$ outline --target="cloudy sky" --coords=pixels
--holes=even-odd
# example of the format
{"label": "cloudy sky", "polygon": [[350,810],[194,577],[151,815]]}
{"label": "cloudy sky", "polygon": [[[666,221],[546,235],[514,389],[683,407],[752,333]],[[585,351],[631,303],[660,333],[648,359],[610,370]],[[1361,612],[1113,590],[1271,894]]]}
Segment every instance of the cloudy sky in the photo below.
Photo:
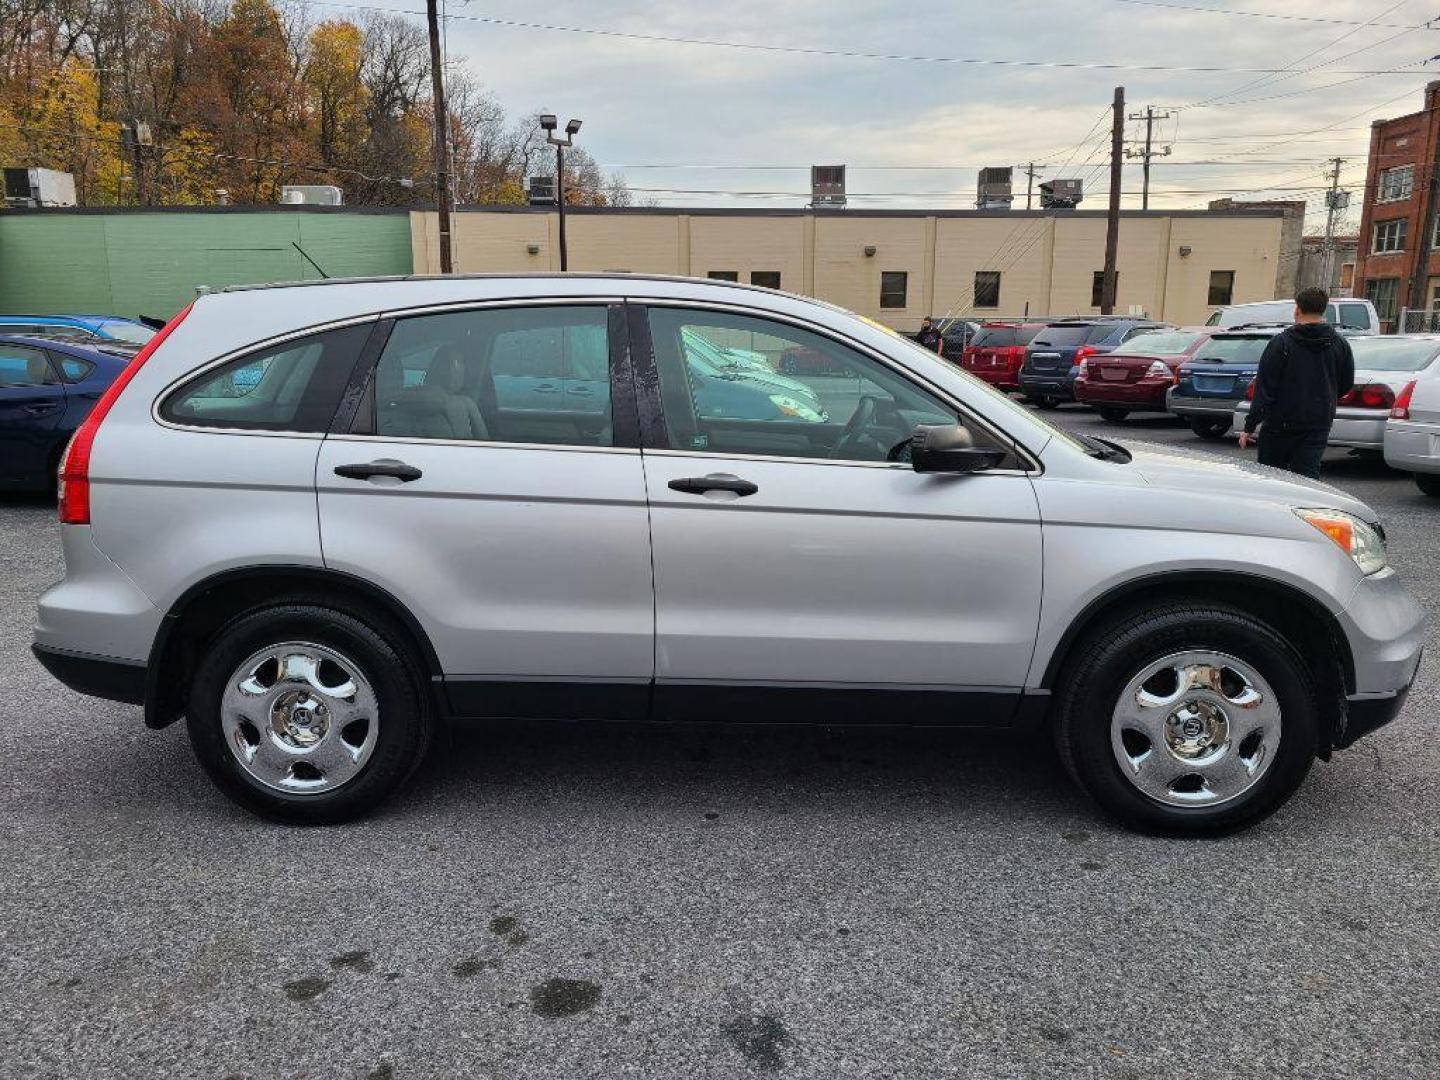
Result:
{"label": "cloudy sky", "polygon": [[[1215,196],[1306,197],[1316,211],[1329,157],[1346,157],[1341,186],[1362,184],[1370,120],[1416,110],[1433,66],[1421,62],[1440,51],[1440,31],[1414,27],[1436,14],[1432,3],[1385,0],[1004,0],[1000,3],[857,0],[754,0],[639,2],[628,0],[447,0],[449,63],[466,65],[514,113],[540,107],[585,120],[580,142],[603,164],[623,172],[630,186],[667,205],[801,205],[811,163],[847,163],[853,206],[969,208],[979,166],[1037,162],[1045,174],[1085,178],[1088,208],[1102,207],[1108,184],[1108,107],[1115,85],[1126,86],[1128,112],[1163,106],[1172,115],[1156,127],[1173,154],[1154,168],[1151,207],[1199,207]],[[759,50],[537,28],[536,23],[588,30],[768,46]],[[962,59],[1148,66],[1166,69],[1146,71],[1057,66],[1029,67],[950,62]],[[1125,205],[1138,205],[1139,163],[1125,169]],[[365,0],[394,10],[424,10],[420,0]],[[895,55],[913,59],[883,59],[782,50]],[[1282,69],[1280,73],[1185,70],[1207,68]],[[1404,67],[1407,74],[1357,74]],[[1136,138],[1143,125],[1130,122],[1126,134]]]}

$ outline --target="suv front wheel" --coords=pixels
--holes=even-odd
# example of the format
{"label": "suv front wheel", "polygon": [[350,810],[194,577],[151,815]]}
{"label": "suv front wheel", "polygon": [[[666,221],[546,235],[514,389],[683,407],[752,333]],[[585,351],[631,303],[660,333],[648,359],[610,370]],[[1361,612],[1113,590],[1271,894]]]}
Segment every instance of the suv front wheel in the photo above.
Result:
{"label": "suv front wheel", "polygon": [[1318,712],[1312,675],[1294,649],[1268,626],[1236,608],[1196,603],[1135,612],[1108,624],[1091,638],[1071,670],[1059,703],[1057,744],[1071,776],[1106,810],[1133,828],[1177,835],[1217,834],[1244,827],[1271,813],[1295,791],[1308,772],[1318,748]]}
{"label": "suv front wheel", "polygon": [[385,800],[418,767],[428,743],[428,717],[417,679],[401,648],[355,615],[314,604],[297,602],[244,613],[223,628],[209,644],[194,677],[188,711],[188,733],[200,763],[226,796],[260,816],[292,824],[333,824],[359,817]]}

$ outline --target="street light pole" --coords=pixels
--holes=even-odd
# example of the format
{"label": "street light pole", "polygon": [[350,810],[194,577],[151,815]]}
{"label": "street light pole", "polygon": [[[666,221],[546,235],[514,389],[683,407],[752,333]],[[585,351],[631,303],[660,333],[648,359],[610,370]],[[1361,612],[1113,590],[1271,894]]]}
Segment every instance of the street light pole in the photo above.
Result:
{"label": "street light pole", "polygon": [[440,270],[443,275],[453,273],[448,156],[447,116],[444,91],[442,59],[436,0],[427,0],[427,13],[432,84],[434,160],[439,231]]}
{"label": "street light pole", "polygon": [[573,144],[573,139],[582,126],[582,121],[575,119],[568,120],[563,138],[556,134],[558,124],[557,117],[553,114],[542,114],[539,121],[541,128],[546,132],[546,141],[556,147],[556,193],[559,219],[558,230],[560,269],[563,272],[568,270],[568,255],[566,239],[566,222],[563,150]]}

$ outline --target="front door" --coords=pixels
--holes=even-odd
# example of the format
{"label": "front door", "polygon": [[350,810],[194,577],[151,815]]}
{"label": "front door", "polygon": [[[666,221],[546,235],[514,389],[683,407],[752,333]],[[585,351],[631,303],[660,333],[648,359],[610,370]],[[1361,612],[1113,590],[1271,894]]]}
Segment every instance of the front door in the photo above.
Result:
{"label": "front door", "polygon": [[[638,383],[659,387],[654,400],[641,399],[647,418],[645,457],[656,583],[656,705],[661,716],[976,723],[1007,722],[1019,699],[1036,636],[1041,587],[1041,530],[1033,487],[1018,459],[988,475],[921,475],[899,460],[918,423],[954,423],[962,415],[942,397],[876,357],[799,326],[726,311],[656,305],[631,317]],[[708,387],[686,360],[686,341],[694,336],[759,353],[774,362],[798,349],[827,360],[777,381],[762,374],[730,380],[725,412],[705,408]],[[663,424],[647,423],[652,412],[663,413]],[[644,375],[652,362],[659,382]]]}
{"label": "front door", "polygon": [[[451,705],[457,715],[638,717],[645,715],[653,670],[653,597],[647,508],[621,307],[596,304],[485,306],[397,319],[350,431],[327,437],[316,470],[325,565],[364,577],[396,596],[417,617],[437,651]],[[579,372],[587,394],[566,395],[567,376]]]}
{"label": "front door", "polygon": [[20,345],[0,345],[0,485],[41,486],[54,463],[57,423],[65,410],[66,396],[59,378],[42,350]]}

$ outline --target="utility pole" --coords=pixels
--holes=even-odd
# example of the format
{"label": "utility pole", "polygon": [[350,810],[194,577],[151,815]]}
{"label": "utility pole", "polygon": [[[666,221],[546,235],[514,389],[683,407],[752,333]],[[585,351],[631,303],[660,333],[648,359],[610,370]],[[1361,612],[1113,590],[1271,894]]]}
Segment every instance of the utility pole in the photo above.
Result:
{"label": "utility pole", "polygon": [[1322,286],[1329,292],[1333,274],[1334,229],[1337,212],[1348,204],[1348,192],[1344,193],[1344,199],[1338,187],[1340,170],[1345,161],[1342,157],[1331,158],[1331,186],[1326,196],[1327,214],[1324,237],[1322,267]]}
{"label": "utility pole", "polygon": [[1116,299],[1116,271],[1124,149],[1125,91],[1122,86],[1115,88],[1112,110],[1113,114],[1109,198],[1104,269],[1103,274],[1101,314],[1113,315]]}
{"label": "utility pole", "polygon": [[1147,106],[1144,113],[1129,114],[1128,120],[1145,120],[1145,136],[1142,149],[1137,151],[1125,150],[1125,157],[1138,157],[1142,159],[1143,172],[1142,191],[1142,210],[1148,210],[1151,162],[1153,156],[1168,156],[1173,149],[1169,144],[1157,151],[1153,147],[1154,126],[1156,121],[1162,121],[1170,118],[1172,114],[1165,112],[1157,114],[1152,106]]}
{"label": "utility pole", "polygon": [[1026,207],[1027,211],[1032,209],[1033,184],[1037,176],[1037,172],[1032,161],[1025,171],[1027,178],[1027,186]]}
{"label": "utility pole", "polygon": [[434,156],[439,227],[440,267],[442,275],[453,273],[448,157],[447,111],[445,102],[437,0],[427,0],[427,12],[434,112]]}

